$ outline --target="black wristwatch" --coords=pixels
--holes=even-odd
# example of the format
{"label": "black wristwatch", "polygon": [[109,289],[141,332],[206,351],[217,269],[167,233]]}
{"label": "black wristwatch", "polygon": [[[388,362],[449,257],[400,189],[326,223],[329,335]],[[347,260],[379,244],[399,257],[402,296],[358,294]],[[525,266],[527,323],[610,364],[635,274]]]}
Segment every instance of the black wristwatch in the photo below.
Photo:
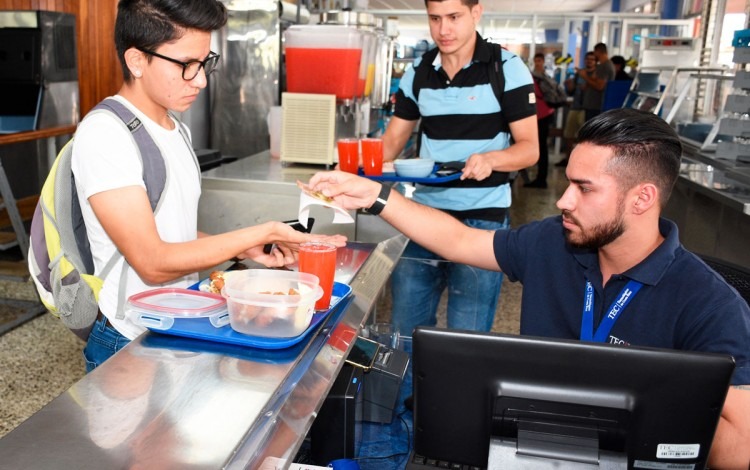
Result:
{"label": "black wristwatch", "polygon": [[373,215],[379,215],[385,207],[391,191],[391,187],[381,183],[381,189],[379,194],[375,201],[369,208],[365,209],[366,212]]}

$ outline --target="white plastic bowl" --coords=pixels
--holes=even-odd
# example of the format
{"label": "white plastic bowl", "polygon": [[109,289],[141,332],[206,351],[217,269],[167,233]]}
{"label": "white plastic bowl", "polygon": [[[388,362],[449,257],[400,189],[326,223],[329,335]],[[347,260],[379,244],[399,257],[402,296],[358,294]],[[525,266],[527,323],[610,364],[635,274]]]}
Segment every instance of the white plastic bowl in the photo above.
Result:
{"label": "white plastic bowl", "polygon": [[394,165],[396,173],[399,177],[408,178],[425,178],[432,174],[435,163],[433,159],[417,158],[415,159],[399,159],[394,161]]}
{"label": "white plastic bowl", "polygon": [[[288,271],[257,269],[236,271],[226,281],[221,294],[226,298],[231,328],[240,333],[255,336],[277,338],[288,338],[300,335],[310,324],[314,310],[314,304],[323,294],[318,277],[311,274]],[[296,294],[289,294],[291,288]]]}

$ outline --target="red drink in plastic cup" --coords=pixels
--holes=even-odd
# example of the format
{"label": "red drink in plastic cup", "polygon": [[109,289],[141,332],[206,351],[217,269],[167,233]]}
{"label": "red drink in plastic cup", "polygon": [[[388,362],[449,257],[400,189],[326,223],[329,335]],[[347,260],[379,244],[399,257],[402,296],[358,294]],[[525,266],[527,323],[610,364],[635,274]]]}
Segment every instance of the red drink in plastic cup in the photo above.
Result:
{"label": "red drink in plastic cup", "polygon": [[338,155],[339,157],[339,167],[341,171],[357,174],[359,165],[359,140],[352,138],[346,138],[337,140]]}
{"label": "red drink in plastic cup", "polygon": [[364,174],[367,176],[382,176],[383,158],[383,142],[381,138],[361,138],[362,152],[362,157]]}
{"label": "red drink in plastic cup", "polygon": [[300,245],[299,256],[299,271],[316,275],[319,279],[320,285],[323,290],[323,296],[315,303],[315,310],[325,310],[329,308],[330,304],[333,286],[336,267],[336,259],[337,249],[335,245],[323,242],[308,242]]}

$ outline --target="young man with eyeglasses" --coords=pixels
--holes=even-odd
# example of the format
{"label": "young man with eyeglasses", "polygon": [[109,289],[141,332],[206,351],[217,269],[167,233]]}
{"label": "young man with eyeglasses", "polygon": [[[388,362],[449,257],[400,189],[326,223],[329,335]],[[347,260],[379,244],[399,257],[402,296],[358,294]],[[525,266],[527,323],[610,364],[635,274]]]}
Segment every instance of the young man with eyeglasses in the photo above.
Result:
{"label": "young man with eyeglasses", "polygon": [[[267,266],[277,267],[294,262],[299,243],[320,237],[303,234],[280,222],[270,222],[214,236],[197,231],[198,203],[201,191],[200,174],[191,145],[189,131],[170,113],[187,111],[207,82],[207,77],[217,66],[219,55],[209,50],[211,32],[222,27],[227,22],[227,11],[218,0],[120,0],[115,27],[115,44],[123,72],[124,84],[113,98],[132,112],[158,146],[166,167],[166,182],[157,211],[152,209],[144,180],[144,165],[133,137],[121,120],[109,112],[91,112],[81,123],[75,135],[72,164],[76,187],[95,264],[95,274],[99,275],[117,250],[123,255],[106,276],[99,298],[100,315],[89,337],[84,353],[88,371],[93,369],[145,330],[122,314],[122,300],[136,293],[160,287],[186,287],[198,281],[196,272],[209,269],[234,257],[250,258]],[[263,253],[263,246],[271,242],[279,248],[268,254]],[[344,237],[327,237],[339,246],[344,243]]]}

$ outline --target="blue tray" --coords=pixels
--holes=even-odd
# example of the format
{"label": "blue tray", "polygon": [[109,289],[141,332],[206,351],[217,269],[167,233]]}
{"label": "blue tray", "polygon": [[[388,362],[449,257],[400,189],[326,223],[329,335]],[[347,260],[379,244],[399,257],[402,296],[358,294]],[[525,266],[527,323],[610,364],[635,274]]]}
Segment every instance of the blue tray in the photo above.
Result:
{"label": "blue tray", "polygon": [[298,336],[287,338],[275,338],[252,336],[239,333],[233,330],[229,324],[219,328],[214,327],[207,318],[175,318],[173,326],[166,330],[151,328],[149,330],[157,333],[218,342],[265,349],[279,349],[288,348],[300,342],[324,320],[345,299],[351,294],[351,287],[345,284],[334,282],[331,301],[331,305],[328,310],[313,314],[310,326]]}
{"label": "blue tray", "polygon": [[436,184],[448,182],[456,180],[460,178],[463,172],[459,171],[446,176],[440,176],[435,173],[441,165],[437,163],[433,169],[433,173],[427,177],[419,178],[398,177],[396,173],[385,173],[381,176],[373,176],[365,175],[360,167],[358,174],[374,181],[393,182],[409,182],[425,184]]}

